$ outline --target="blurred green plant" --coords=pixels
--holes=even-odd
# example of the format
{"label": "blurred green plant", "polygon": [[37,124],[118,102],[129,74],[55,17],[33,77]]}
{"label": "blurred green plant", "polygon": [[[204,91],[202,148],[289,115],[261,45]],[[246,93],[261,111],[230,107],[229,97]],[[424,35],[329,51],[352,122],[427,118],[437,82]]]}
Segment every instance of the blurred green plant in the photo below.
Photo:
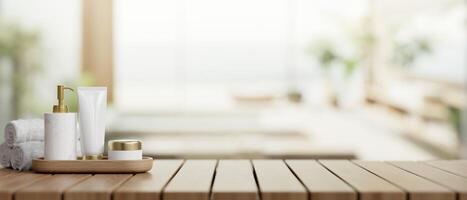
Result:
{"label": "blurred green plant", "polygon": [[307,51],[311,54],[315,56],[318,61],[323,69],[328,70],[331,68],[332,64],[337,62],[341,59],[339,55],[337,53],[333,46],[329,41],[323,40],[309,47]]}
{"label": "blurred green plant", "polygon": [[361,54],[359,53],[355,55],[351,56],[345,56],[339,53],[333,45],[329,41],[323,40],[316,45],[309,46],[308,52],[318,60],[320,67],[326,71],[329,71],[333,67],[342,67],[346,77],[350,77],[356,70],[366,58]]}
{"label": "blurred green plant", "polygon": [[355,58],[345,58],[347,59],[343,59],[342,62],[344,66],[345,73],[347,77],[351,75],[356,69],[358,67],[359,61]]}
{"label": "blurred green plant", "polygon": [[429,39],[427,38],[418,38],[405,42],[394,42],[394,49],[393,62],[403,67],[410,67],[413,65],[417,58],[424,54],[428,54],[432,52],[432,45]]}
{"label": "blurred green plant", "polygon": [[449,122],[450,122],[452,126],[458,134],[459,136],[462,132],[462,110],[458,108],[450,106],[449,109]]}
{"label": "blurred green plant", "polygon": [[[7,23],[2,21],[0,24],[0,61],[2,61],[0,65],[1,69],[0,70],[0,81],[3,85],[8,83],[12,90],[11,106],[12,110],[12,114],[11,118],[16,119],[30,107],[29,103],[31,99],[34,99],[31,87],[33,78],[41,69],[38,53],[38,49],[40,40],[39,32],[27,30],[17,24]],[[7,74],[2,73],[10,71],[12,72]],[[9,70],[5,69],[8,67],[12,68]],[[4,64],[9,62],[9,65]]]}
{"label": "blurred green plant", "polygon": [[369,18],[365,16],[353,29],[349,30],[349,39],[351,48],[355,51],[350,55],[345,55],[339,51],[337,47],[333,44],[331,39],[321,39],[316,42],[313,42],[306,50],[309,54],[317,59],[320,65],[320,67],[326,71],[330,70],[333,66],[338,67],[342,67],[346,77],[350,77],[356,70],[360,66],[368,59],[371,53],[375,41],[375,37],[372,32],[368,30]]}

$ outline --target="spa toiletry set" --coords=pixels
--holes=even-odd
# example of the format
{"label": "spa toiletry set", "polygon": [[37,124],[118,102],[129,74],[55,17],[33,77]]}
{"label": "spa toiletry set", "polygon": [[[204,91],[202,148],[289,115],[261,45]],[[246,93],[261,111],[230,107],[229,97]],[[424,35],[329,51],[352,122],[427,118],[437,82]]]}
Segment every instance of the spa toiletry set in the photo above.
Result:
{"label": "spa toiletry set", "polygon": [[73,160],[77,158],[76,152],[77,130],[76,126],[77,122],[77,114],[68,112],[68,107],[64,103],[64,95],[65,89],[72,90],[71,88],[65,87],[61,85],[57,87],[57,94],[58,104],[53,106],[53,113],[44,113],[44,125],[45,129],[44,136],[45,141],[44,158],[46,160]]}
{"label": "spa toiletry set", "polygon": [[133,140],[116,140],[112,141],[109,141],[108,148],[108,159],[111,160],[141,160],[142,158],[142,145],[141,141]]}
{"label": "spa toiletry set", "polygon": [[21,119],[8,122],[5,127],[4,132],[4,143],[0,145],[0,164],[4,167],[10,167],[17,170],[28,170],[31,166],[31,161],[33,158],[42,157],[44,154],[44,121],[41,119]]}
{"label": "spa toiletry set", "polygon": [[104,87],[78,87],[79,116],[79,122],[81,134],[81,139],[83,158],[93,160],[98,159],[102,156],[104,152],[105,130],[105,118],[107,102],[107,89]]}
{"label": "spa toiletry set", "polygon": [[11,167],[18,170],[26,170],[30,169],[42,173],[133,173],[146,172],[152,168],[152,158],[142,156],[142,142],[138,140],[114,140],[108,142],[108,156],[104,156],[105,144],[105,118],[107,106],[107,87],[77,87],[79,109],[79,113],[69,112],[68,107],[65,102],[65,90],[75,91],[73,89],[60,85],[57,88],[57,104],[53,106],[52,113],[44,113],[44,119],[30,119],[10,121],[5,128],[5,143],[0,145],[0,164],[5,167]]}

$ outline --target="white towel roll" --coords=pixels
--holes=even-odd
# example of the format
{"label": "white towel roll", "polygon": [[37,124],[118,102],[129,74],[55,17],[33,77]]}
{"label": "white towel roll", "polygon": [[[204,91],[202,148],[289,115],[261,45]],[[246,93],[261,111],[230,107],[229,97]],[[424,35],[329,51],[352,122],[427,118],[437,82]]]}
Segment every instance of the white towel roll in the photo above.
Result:
{"label": "white towel roll", "polygon": [[0,145],[0,165],[1,165],[6,168],[10,167],[11,165],[11,158],[12,148],[10,147],[5,143],[4,143]]}
{"label": "white towel roll", "polygon": [[18,143],[13,147],[11,155],[11,165],[13,169],[21,170],[29,170],[31,167],[32,163],[32,159],[38,158],[44,156],[44,142],[38,141],[32,141],[30,142]]}
{"label": "white towel roll", "polygon": [[31,141],[44,141],[44,119],[20,119],[18,120],[10,121],[5,127],[5,136],[4,134],[5,141],[11,148],[16,144]]}

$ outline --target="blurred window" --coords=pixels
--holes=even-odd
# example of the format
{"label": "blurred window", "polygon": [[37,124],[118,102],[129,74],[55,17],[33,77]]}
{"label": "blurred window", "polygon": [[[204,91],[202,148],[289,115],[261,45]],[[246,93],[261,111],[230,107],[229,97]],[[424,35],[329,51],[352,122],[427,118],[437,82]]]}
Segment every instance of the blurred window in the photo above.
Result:
{"label": "blurred window", "polygon": [[[429,4],[422,0],[403,1],[399,0],[353,0],[347,1],[330,0],[116,0],[114,5],[115,15],[114,23],[115,59],[115,104],[122,110],[148,110],[225,109],[234,106],[232,95],[284,95],[289,88],[296,87],[302,89],[314,85],[314,81],[323,77],[317,61],[312,59],[306,49],[312,43],[324,38],[332,41],[343,55],[355,55],[359,49],[357,36],[369,30],[374,32],[378,40],[375,52],[374,67],[393,66],[387,62],[392,60],[395,45],[406,45],[419,39],[428,40],[432,48],[430,54],[410,52],[419,54],[412,64],[411,71],[419,75],[458,81],[465,81],[459,74],[465,74],[465,27],[462,22],[465,18],[465,8],[460,0],[445,1],[441,0],[429,0]],[[377,72],[387,77],[387,72],[379,70]],[[371,21],[365,21],[365,17],[370,17]]]}
{"label": "blurred window", "polygon": [[342,1],[343,6],[335,7],[333,2],[323,1],[289,0],[152,0],[117,0],[114,7],[115,11],[114,29],[115,41],[115,87],[116,103],[119,108],[134,110],[140,105],[145,110],[147,105],[156,110],[164,109],[219,108],[223,109],[232,106],[232,95],[258,95],[283,94],[287,89],[300,80],[309,80],[315,75],[304,50],[313,35],[333,32],[335,36],[339,36],[339,26],[333,25],[326,16],[335,15],[352,18],[359,18],[364,12],[364,0]]}

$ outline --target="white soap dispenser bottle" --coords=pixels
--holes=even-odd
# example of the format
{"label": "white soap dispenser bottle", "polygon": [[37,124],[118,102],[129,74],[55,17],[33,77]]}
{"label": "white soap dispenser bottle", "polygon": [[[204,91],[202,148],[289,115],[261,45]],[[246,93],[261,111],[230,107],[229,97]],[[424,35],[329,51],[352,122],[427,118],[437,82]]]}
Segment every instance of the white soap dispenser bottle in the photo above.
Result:
{"label": "white soap dispenser bottle", "polygon": [[44,146],[44,160],[77,160],[76,154],[77,134],[76,125],[77,121],[77,117],[76,113],[69,113],[67,105],[64,104],[64,90],[67,89],[73,91],[73,89],[59,85],[57,88],[57,93],[58,105],[53,105],[53,113],[44,113],[45,133],[44,137],[45,141]]}

